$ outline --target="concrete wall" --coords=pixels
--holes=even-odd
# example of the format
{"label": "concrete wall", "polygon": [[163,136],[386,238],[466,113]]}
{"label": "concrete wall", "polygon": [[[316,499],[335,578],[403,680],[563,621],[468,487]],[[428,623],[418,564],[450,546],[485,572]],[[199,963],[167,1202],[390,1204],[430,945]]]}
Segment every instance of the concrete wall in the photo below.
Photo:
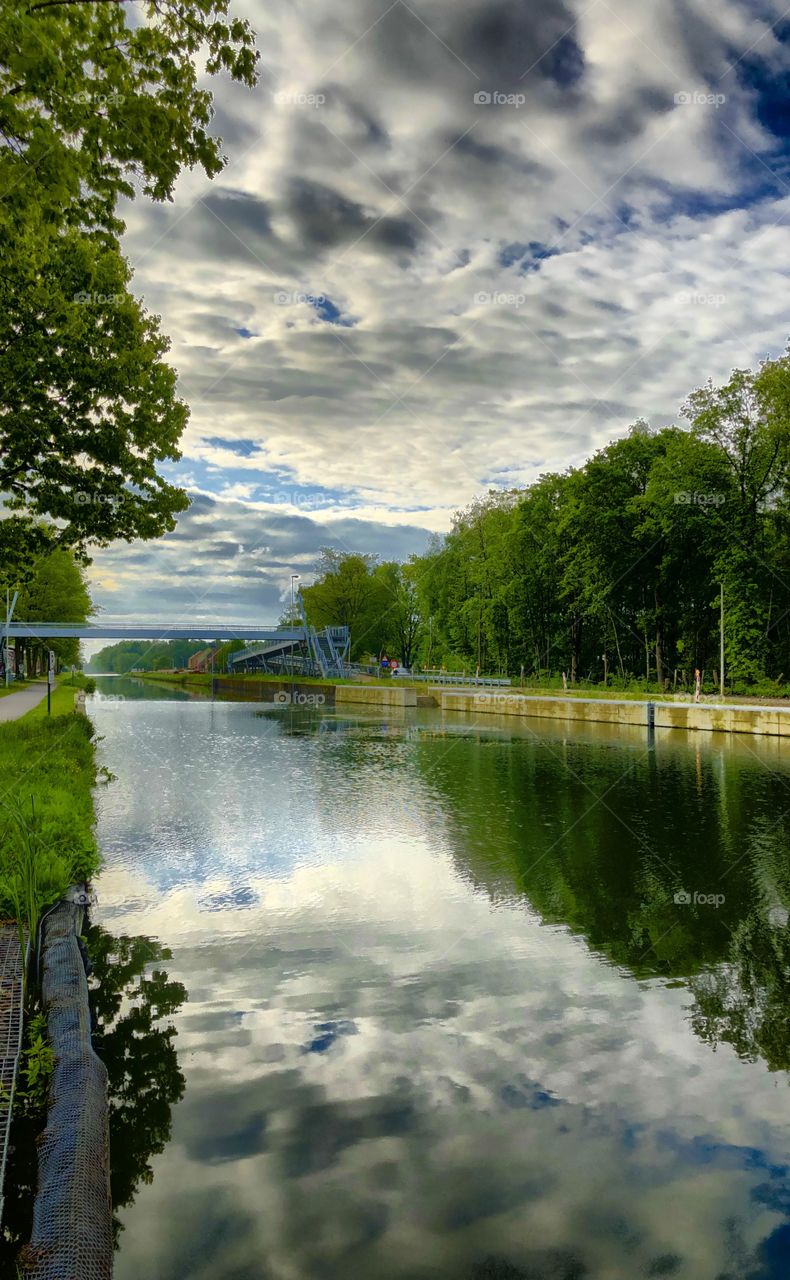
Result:
{"label": "concrete wall", "polygon": [[358,685],[335,685],[335,703],[338,707],[356,705],[375,705],[388,708],[399,707],[417,707],[417,691],[411,687],[388,685],[381,687],[375,685],[362,684]]}
{"label": "concrete wall", "polygon": [[[442,710],[468,713],[477,716],[492,714],[559,720],[577,723],[604,723],[639,726],[647,726],[648,703],[641,701],[547,697],[477,691],[440,691]],[[655,702],[655,729],[699,730],[790,737],[790,707],[773,707]]]}
{"label": "concrete wall", "polygon": [[776,707],[754,707],[731,705],[678,704],[656,703],[655,708],[655,727],[692,730],[696,729],[786,737],[790,737],[790,708]]}

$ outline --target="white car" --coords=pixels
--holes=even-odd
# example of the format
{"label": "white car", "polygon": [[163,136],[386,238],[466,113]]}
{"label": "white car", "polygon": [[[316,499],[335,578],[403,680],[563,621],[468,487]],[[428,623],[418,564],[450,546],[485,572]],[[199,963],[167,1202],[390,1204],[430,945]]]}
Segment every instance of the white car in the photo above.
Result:
{"label": "white car", "polygon": [[390,672],[393,678],[400,677],[407,677],[411,678],[412,674],[410,670],[400,666]]}

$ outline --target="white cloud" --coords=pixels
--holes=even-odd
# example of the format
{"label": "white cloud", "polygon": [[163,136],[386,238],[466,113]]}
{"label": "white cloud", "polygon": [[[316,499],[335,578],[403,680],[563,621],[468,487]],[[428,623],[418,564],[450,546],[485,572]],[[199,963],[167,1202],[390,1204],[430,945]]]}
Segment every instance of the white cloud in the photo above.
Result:
{"label": "white cloud", "polygon": [[[256,482],[333,491],[338,509],[359,504],[366,517],[434,529],[502,472],[525,484],[543,471],[575,464],[643,415],[660,424],[671,420],[691,387],[783,349],[787,333],[788,193],[774,139],[758,119],[756,93],[741,72],[757,55],[774,71],[786,65],[786,52],[766,18],[730,0],[712,12],[696,0],[637,9],[622,0],[544,0],[539,6],[429,3],[418,10],[380,0],[357,0],[341,10],[322,2],[307,15],[287,4],[241,6],[259,28],[264,69],[255,93],[214,86],[231,164],[214,184],[184,174],[173,206],[130,208],[127,240],[138,287],[173,339],[172,356],[193,414],[184,442],[184,472],[201,463],[212,468],[196,487],[256,504]],[[350,326],[328,325],[304,295],[329,298]],[[520,106],[475,105],[479,91],[523,95]],[[321,105],[298,105],[299,94],[324,96]],[[240,440],[251,450],[244,457],[227,446]],[[332,519],[332,501],[315,521]]]}

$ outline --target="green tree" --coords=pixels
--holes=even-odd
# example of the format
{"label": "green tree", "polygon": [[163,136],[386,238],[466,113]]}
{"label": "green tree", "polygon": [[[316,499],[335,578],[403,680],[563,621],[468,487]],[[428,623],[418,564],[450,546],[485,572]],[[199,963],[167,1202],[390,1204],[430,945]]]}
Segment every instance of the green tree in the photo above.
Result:
{"label": "green tree", "polygon": [[9,496],[6,504],[19,516],[0,522],[0,549],[7,574],[18,561],[27,541],[18,535],[36,520],[50,521],[37,534],[54,545],[74,548],[83,558],[90,544],[104,545],[114,538],[155,537],[174,527],[174,515],[188,506],[186,495],[157,474],[159,462],[180,457],[177,444],[187,418],[187,407],[175,396],[175,373],[162,359],[168,345],[158,330],[158,323],[128,291],[129,269],[116,247],[72,231],[41,238],[23,237],[10,249],[0,284],[0,489]]}
{"label": "green tree", "polygon": [[250,86],[254,82],[256,55],[249,23],[228,16],[228,0],[147,0],[136,6],[97,0],[0,0],[0,240],[4,246],[0,290],[0,486],[14,515],[0,522],[0,557],[8,573],[23,574],[25,558],[46,543],[73,548],[85,558],[88,546],[115,538],[154,537],[174,527],[175,516],[188,505],[184,493],[159,477],[156,464],[179,457],[177,446],[188,412],[175,393],[175,373],[162,361],[168,345],[153,318],[129,292],[130,271],[115,240],[123,225],[117,215],[117,201],[139,190],[157,200],[169,198],[182,167],[200,165],[210,178],[222,169],[221,139],[210,135],[211,95],[200,76],[222,73]]}
{"label": "green tree", "polygon": [[376,556],[341,552],[327,547],[322,549],[315,582],[301,591],[309,624],[317,628],[334,625],[349,627],[351,633],[352,657],[359,657],[366,653],[377,653],[381,643],[387,639],[382,620],[389,603],[388,593],[376,571]]}
{"label": "green tree", "polygon": [[[207,647],[205,640],[190,640],[142,641],[123,641],[104,647],[91,658],[87,668],[88,672],[126,674],[136,669],[153,671],[179,669],[185,667],[190,656]],[[241,642],[235,641],[221,647],[231,653],[234,645],[242,648]],[[224,657],[218,654],[215,660],[217,669],[224,669]]]}
{"label": "green tree", "polygon": [[0,0],[0,122],[5,143],[0,152],[0,189],[5,193],[1,218],[28,224],[34,219],[118,232],[122,226],[115,212],[119,195],[133,198],[137,189],[159,201],[170,197],[181,168],[199,166],[212,178],[224,167],[220,139],[208,132],[213,112],[210,90],[201,85],[201,73],[224,74],[251,87],[255,80],[254,36],[248,22],[228,16],[229,0],[146,0],[134,6],[109,0]]}
{"label": "green tree", "polygon": [[[58,549],[39,557],[34,563],[31,574],[20,591],[14,617],[26,622],[51,621],[81,623],[93,616],[94,610],[83,568],[68,550]],[[46,642],[46,646],[38,642],[25,643],[28,670],[45,667],[45,648],[52,648],[61,662],[69,664],[79,662],[79,639],[56,639]]]}
{"label": "green tree", "polygon": [[381,620],[382,629],[385,634],[383,645],[409,669],[416,658],[416,653],[422,625],[420,616],[415,567],[413,563],[385,562],[377,567],[375,574],[383,589],[385,612]]}

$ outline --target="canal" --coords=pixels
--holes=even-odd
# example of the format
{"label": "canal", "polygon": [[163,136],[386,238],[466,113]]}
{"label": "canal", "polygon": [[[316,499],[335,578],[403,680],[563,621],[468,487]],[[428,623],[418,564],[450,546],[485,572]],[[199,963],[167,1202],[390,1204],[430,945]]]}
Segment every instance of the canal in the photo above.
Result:
{"label": "canal", "polygon": [[95,966],[97,1041],[110,1073],[117,1280],[624,1280],[669,1276],[684,1280],[773,1280],[790,1275],[790,858],[790,746],[718,735],[659,735],[652,751],[639,730],[592,729],[417,711],[381,715],[215,702],[128,679],[105,678],[88,707],[102,741],[99,760],[116,778],[98,791],[99,837],[105,860],[88,940]]}

